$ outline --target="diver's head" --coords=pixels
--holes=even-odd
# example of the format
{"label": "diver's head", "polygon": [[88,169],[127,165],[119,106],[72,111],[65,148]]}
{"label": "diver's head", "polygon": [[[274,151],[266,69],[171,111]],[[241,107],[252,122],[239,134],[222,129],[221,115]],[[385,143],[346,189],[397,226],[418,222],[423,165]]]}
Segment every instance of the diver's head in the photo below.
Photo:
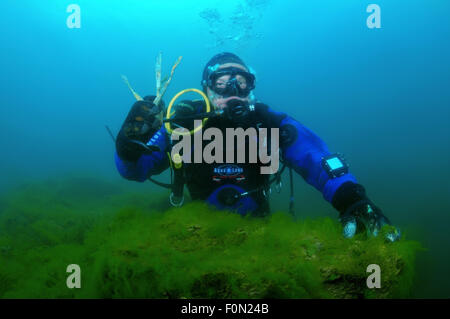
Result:
{"label": "diver's head", "polygon": [[243,61],[237,56],[231,53],[225,52],[216,55],[207,63],[203,71],[202,84],[203,89],[215,109],[224,109],[230,101],[238,100],[247,104],[249,104],[252,96],[251,92],[255,86],[255,77],[249,70]]}

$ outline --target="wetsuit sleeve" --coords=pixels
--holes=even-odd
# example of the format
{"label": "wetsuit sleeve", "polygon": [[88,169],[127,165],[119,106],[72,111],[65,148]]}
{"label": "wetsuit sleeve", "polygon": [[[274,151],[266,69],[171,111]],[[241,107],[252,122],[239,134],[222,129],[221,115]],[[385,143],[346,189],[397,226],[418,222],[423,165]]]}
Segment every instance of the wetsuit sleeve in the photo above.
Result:
{"label": "wetsuit sleeve", "polygon": [[127,179],[142,182],[146,181],[150,176],[159,174],[169,167],[169,162],[167,152],[169,145],[169,138],[166,130],[163,125],[151,138],[148,143],[159,147],[160,151],[153,152],[149,155],[141,155],[135,160],[127,160],[120,157],[117,151],[115,153],[115,160],[116,166],[121,176]]}
{"label": "wetsuit sleeve", "polygon": [[291,117],[283,113],[273,111],[269,109],[269,113],[274,121],[278,122],[275,126],[280,128],[280,146],[284,160],[288,167],[291,167],[306,180],[305,181],[320,191],[328,202],[333,203],[333,198],[338,189],[345,183],[351,182],[351,184],[356,184],[357,180],[352,174],[348,173],[336,178],[330,178],[326,171],[322,166],[322,157],[331,155],[325,142],[310,130]]}

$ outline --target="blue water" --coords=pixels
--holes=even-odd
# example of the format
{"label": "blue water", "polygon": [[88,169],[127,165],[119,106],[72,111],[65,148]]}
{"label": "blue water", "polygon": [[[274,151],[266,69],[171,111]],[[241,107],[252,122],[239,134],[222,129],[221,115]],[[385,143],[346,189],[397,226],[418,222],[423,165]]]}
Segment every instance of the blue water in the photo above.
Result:
{"label": "blue water", "polygon": [[[276,0],[222,1],[153,0],[143,1],[93,0],[63,1],[37,0],[20,1],[4,0],[0,2],[0,75],[1,79],[0,110],[0,190],[7,190],[25,181],[82,172],[87,172],[135,187],[137,183],[123,181],[116,171],[113,159],[114,145],[103,126],[108,125],[117,133],[134,99],[121,80],[121,74],[126,74],[135,89],[143,95],[154,93],[154,61],[159,51],[163,51],[163,66],[165,74],[180,54],[183,58],[165,98],[166,103],[180,89],[200,86],[200,79],[204,64],[216,53],[230,51],[240,55],[257,73],[256,97],[273,108],[288,113],[322,137],[332,150],[344,153],[358,179],[366,188],[369,195],[393,222],[423,242],[429,250],[419,257],[419,276],[415,297],[450,297],[450,248],[450,167],[450,2],[446,0],[411,1],[375,0],[381,9],[381,29],[369,29],[366,24],[368,2],[353,0],[304,1]],[[295,176],[296,206],[303,217],[337,214],[318,192]],[[68,29],[66,7],[73,2],[81,7],[81,29]],[[286,196],[274,200],[276,207],[285,208]]]}

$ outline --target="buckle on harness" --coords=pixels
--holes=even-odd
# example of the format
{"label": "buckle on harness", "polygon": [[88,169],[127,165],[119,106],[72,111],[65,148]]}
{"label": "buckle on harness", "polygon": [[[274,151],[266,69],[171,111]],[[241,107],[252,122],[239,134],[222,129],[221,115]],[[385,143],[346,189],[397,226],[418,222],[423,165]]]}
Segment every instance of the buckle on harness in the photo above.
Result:
{"label": "buckle on harness", "polygon": [[184,201],[184,196],[178,197],[174,196],[174,194],[172,191],[169,197],[169,201],[172,206],[177,207],[181,207],[183,205]]}

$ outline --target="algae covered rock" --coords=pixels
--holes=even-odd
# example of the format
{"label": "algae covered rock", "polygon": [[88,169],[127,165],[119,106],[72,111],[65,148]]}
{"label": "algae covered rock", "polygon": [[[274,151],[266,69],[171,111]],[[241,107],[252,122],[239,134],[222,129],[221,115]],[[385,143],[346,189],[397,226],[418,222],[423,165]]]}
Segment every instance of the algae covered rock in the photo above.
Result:
{"label": "algae covered rock", "polygon": [[[192,202],[183,207],[156,211],[147,205],[132,205],[126,196],[113,194],[96,203],[91,202],[86,212],[80,202],[73,206],[67,205],[68,198],[64,198],[64,205],[57,201],[61,190],[56,193],[37,190],[46,193],[29,200],[30,189],[24,193],[15,195],[0,215],[0,297],[9,298],[267,298],[401,298],[410,296],[414,277],[414,261],[420,246],[417,242],[403,239],[395,243],[386,243],[381,237],[367,238],[361,234],[352,239],[342,238],[340,223],[330,218],[294,220],[287,213],[277,212],[266,218],[246,218],[236,214],[213,210],[204,203]],[[66,285],[66,267],[70,264],[78,264],[82,270],[81,289],[69,289]],[[381,289],[367,288],[367,267],[372,264],[379,265],[381,270]],[[132,194],[133,202],[144,203],[144,195]]]}

